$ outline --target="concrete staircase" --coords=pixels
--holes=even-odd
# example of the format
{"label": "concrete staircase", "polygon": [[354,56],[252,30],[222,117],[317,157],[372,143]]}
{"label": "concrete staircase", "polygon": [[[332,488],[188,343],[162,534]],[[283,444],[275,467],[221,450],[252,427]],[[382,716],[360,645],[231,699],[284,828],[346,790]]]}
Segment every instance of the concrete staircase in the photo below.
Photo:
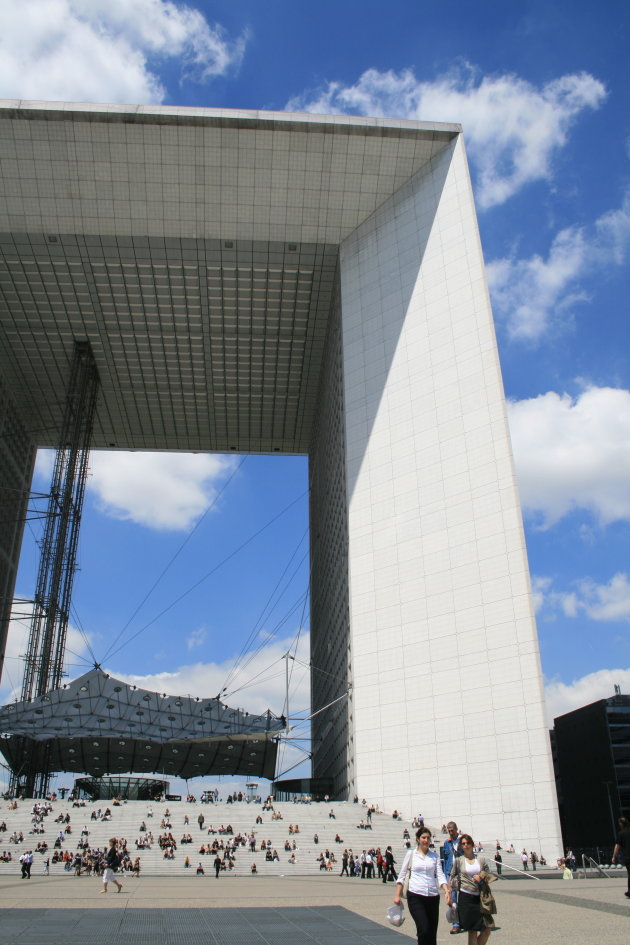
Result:
{"label": "concrete staircase", "polygon": [[[10,863],[0,863],[0,875],[19,873],[19,857],[25,849],[35,850],[38,841],[45,840],[50,847],[45,855],[34,854],[33,875],[41,875],[45,860],[53,855],[53,844],[62,826],[54,821],[59,815],[69,813],[72,832],[65,840],[62,849],[75,853],[84,825],[89,831],[89,843],[92,848],[107,849],[109,837],[126,838],[130,858],[140,857],[141,873],[154,876],[195,875],[197,864],[201,861],[206,875],[213,875],[214,855],[199,855],[200,844],[208,845],[215,839],[225,842],[230,836],[208,833],[209,828],[232,825],[234,835],[255,833],[257,850],[252,854],[248,846],[237,848],[234,869],[221,875],[250,875],[252,862],[260,875],[315,875],[321,872],[317,857],[327,849],[335,855],[337,862],[333,864],[333,875],[341,872],[341,856],[344,849],[353,850],[356,857],[364,850],[392,847],[398,870],[407,848],[402,834],[406,827],[413,843],[415,830],[409,821],[393,820],[390,814],[373,814],[371,829],[358,829],[358,822],[367,820],[365,807],[349,802],[311,803],[274,802],[274,810],[282,814],[282,820],[272,820],[271,811],[263,811],[261,804],[242,802],[210,804],[179,802],[159,802],[130,801],[120,806],[105,801],[87,802],[85,807],[75,808],[70,801],[56,801],[44,822],[45,834],[30,834],[33,800],[20,801],[17,810],[9,810],[7,801],[0,807],[0,821],[6,821],[7,831],[0,834],[0,852],[11,850],[14,860]],[[171,831],[177,843],[174,860],[165,860],[157,838],[166,831],[160,825],[166,809],[170,810]],[[152,849],[136,850],[135,843],[143,820],[154,835]],[[258,850],[261,840],[270,841],[280,856],[279,862],[266,862],[265,852]],[[91,820],[92,810],[111,808],[111,821]],[[521,867],[519,854],[508,854],[502,850],[504,866]],[[284,850],[285,840],[296,843],[295,864],[289,862],[290,853]],[[18,845],[8,841],[13,831],[24,833],[24,841]],[[494,841],[482,844],[489,859],[493,857],[495,845]],[[51,864],[51,875],[63,875],[63,863]],[[434,839],[437,850],[446,837],[436,831]],[[194,842],[185,845],[180,843],[183,833],[189,833]],[[289,835],[289,824],[299,824],[299,834]],[[199,829],[198,818],[201,813],[205,819],[203,830]],[[191,864],[189,870],[183,866],[188,855]],[[146,816],[150,807],[154,811],[153,819]],[[258,814],[263,818],[263,824],[255,824]],[[342,840],[341,844],[334,841],[337,832]],[[331,809],[335,812],[335,819],[328,817]],[[320,842],[313,842],[316,833]],[[189,824],[183,822],[187,815]]]}

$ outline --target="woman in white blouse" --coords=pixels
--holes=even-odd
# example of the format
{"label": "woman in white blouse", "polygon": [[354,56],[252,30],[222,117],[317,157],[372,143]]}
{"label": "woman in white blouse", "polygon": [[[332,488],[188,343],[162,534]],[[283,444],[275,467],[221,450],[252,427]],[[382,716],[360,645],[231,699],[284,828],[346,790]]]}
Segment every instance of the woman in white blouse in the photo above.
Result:
{"label": "woman in white blouse", "polygon": [[436,945],[436,939],[439,914],[440,888],[444,889],[446,904],[451,905],[451,896],[438,854],[430,850],[431,838],[431,831],[423,826],[416,833],[417,846],[415,850],[409,850],[405,856],[397,882],[394,904],[400,904],[401,895],[407,872],[411,870],[408,891],[408,907],[416,926],[418,945]]}

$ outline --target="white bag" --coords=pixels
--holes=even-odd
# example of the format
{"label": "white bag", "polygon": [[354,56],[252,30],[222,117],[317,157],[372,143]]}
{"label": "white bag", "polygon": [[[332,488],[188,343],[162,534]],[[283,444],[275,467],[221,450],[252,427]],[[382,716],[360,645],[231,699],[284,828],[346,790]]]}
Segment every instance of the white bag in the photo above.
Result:
{"label": "white bag", "polygon": [[387,919],[393,926],[400,927],[405,920],[404,909],[402,902],[399,904],[392,904],[388,909],[386,915]]}

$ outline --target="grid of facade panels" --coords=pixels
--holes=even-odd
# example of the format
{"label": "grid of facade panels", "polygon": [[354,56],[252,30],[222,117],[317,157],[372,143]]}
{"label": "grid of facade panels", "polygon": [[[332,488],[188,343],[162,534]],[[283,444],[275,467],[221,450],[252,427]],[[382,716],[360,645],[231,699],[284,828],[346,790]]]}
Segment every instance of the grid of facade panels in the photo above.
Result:
{"label": "grid of facade panels", "polygon": [[313,771],[316,778],[325,777],[333,786],[333,796],[349,797],[354,793],[353,745],[348,570],[348,540],[345,463],[345,429],[344,414],[340,286],[337,278],[331,309],[327,340],[323,359],[316,427],[309,455],[310,461],[309,471],[311,536],[311,675],[312,711],[317,713],[312,720]]}
{"label": "grid of facade panels", "polygon": [[13,599],[21,542],[27,516],[31,481],[36,452],[33,442],[35,437],[29,435],[23,424],[14,402],[4,384],[0,373],[0,676],[3,668],[6,640],[13,608]]}
{"label": "grid of facade panels", "polygon": [[337,244],[457,133],[458,125],[359,119],[342,116],[333,119],[283,113],[93,105],[0,101],[0,231],[27,233],[235,239]]}
{"label": "grid of facade panels", "polygon": [[0,325],[5,383],[20,399],[23,420],[39,445],[55,445],[64,406],[64,388],[75,339],[90,340],[101,382],[93,442],[94,447],[307,453],[311,433],[336,261],[336,247],[307,244],[258,244],[253,241],[59,237],[53,242],[32,236],[27,240],[0,234]]}

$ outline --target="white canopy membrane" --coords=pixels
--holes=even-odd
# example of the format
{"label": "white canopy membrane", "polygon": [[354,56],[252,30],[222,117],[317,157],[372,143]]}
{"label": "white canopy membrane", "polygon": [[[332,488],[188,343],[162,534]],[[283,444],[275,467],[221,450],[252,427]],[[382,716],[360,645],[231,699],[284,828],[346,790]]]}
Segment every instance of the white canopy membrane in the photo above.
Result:
{"label": "white canopy membrane", "polygon": [[158,773],[187,778],[203,775],[248,775],[274,779],[278,737],[286,728],[286,720],[268,711],[258,716],[228,707],[217,698],[205,699],[152,692],[120,681],[96,667],[74,681],[29,701],[11,703],[0,708],[0,749],[14,771],[19,772],[23,760],[34,750],[39,753],[48,770],[86,773],[96,777],[127,772]]}

